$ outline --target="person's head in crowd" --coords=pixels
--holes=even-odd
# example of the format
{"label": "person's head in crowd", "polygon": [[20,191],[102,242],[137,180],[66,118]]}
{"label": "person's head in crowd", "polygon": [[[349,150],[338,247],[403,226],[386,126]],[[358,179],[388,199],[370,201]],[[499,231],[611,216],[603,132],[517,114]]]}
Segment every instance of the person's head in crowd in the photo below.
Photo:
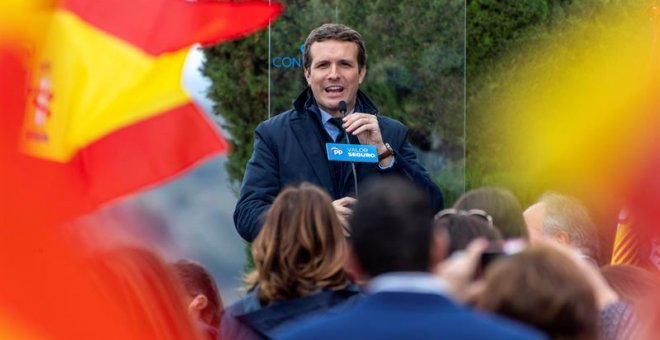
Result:
{"label": "person's head in crowd", "polygon": [[166,264],[159,256],[149,250],[136,247],[118,247],[108,250],[99,252],[91,256],[89,263],[90,276],[98,289],[100,296],[109,300],[116,306],[116,310],[108,311],[108,318],[116,318],[124,320],[134,328],[135,339],[200,339],[201,334],[197,329],[189,316],[183,299],[185,295],[184,291],[171,267]]}
{"label": "person's head in crowd", "polygon": [[[615,335],[615,338],[630,339],[634,338],[645,339],[644,335],[653,329],[649,324],[652,318],[647,317],[657,311],[660,288],[660,278],[651,272],[638,266],[620,264],[622,265],[608,265],[600,268],[600,273],[609,286],[619,296],[620,301],[612,305],[602,319],[607,331]],[[655,338],[659,333],[655,332]]]}
{"label": "person's head in crowd", "polygon": [[371,278],[388,272],[427,272],[446,256],[447,238],[445,233],[434,229],[433,222],[434,213],[427,195],[420,189],[409,182],[396,177],[370,182],[361,193],[350,221],[352,230],[351,246],[357,265],[364,276]]}
{"label": "person's head in crowd", "polygon": [[192,318],[208,325],[217,332],[220,322],[223,309],[223,304],[215,281],[211,273],[202,265],[194,261],[182,259],[174,263],[172,266],[187,294],[185,301],[188,307],[188,311]]}
{"label": "person's head in crowd", "polygon": [[277,196],[267,214],[263,228],[251,247],[256,270],[248,278],[248,284],[257,284],[259,288],[259,299],[264,302],[292,299],[309,295],[322,289],[337,290],[347,287],[347,278],[343,270],[347,256],[347,243],[342,226],[333,208],[331,198],[320,188],[307,182],[297,186],[287,187]]}
{"label": "person's head in crowd", "polygon": [[467,211],[452,209],[444,209],[435,215],[435,226],[440,229],[446,230],[449,236],[449,255],[456,251],[465,249],[472,240],[479,238],[483,238],[491,242],[503,241],[499,231],[495,229],[492,223],[492,218],[483,210],[474,209]]}
{"label": "person's head in crowd", "polygon": [[636,339],[651,340],[657,339],[660,332],[660,313],[658,313],[658,307],[660,304],[660,290],[657,289],[649,295],[648,295],[646,300],[636,307],[637,315],[639,318],[639,330],[636,334]]}
{"label": "person's head in crowd", "polygon": [[513,238],[527,238],[528,234],[524,219],[522,214],[523,210],[517,198],[510,190],[497,187],[483,187],[466,192],[460,197],[453,206],[454,209],[465,210],[479,209],[486,212],[492,217],[494,225],[500,232],[504,239]]}
{"label": "person's head in crowd", "polygon": [[611,287],[615,290],[620,297],[636,306],[647,301],[652,294],[660,289],[660,278],[651,272],[643,268],[631,265],[608,265],[602,267],[600,270],[603,276]]}
{"label": "person's head in crowd", "polygon": [[547,192],[541,196],[538,202],[529,207],[523,214],[528,228],[531,244],[543,240],[550,240],[570,246],[578,250],[588,259],[595,264],[598,264],[599,252],[598,237],[596,228],[585,205],[576,198],[552,192]]}
{"label": "person's head in crowd", "polygon": [[[305,78],[312,91],[318,105],[323,110],[332,114],[339,112],[338,103],[343,100],[347,103],[347,112],[353,110],[356,100],[357,91],[365,76],[367,70],[366,66],[367,58],[365,45],[360,33],[346,26],[332,23],[334,24],[325,24],[313,30],[306,39],[304,46],[303,63]],[[330,90],[327,81],[329,71],[331,71],[341,75],[342,82],[335,84]],[[342,61],[341,67],[335,68],[331,65],[333,58],[338,58]]]}
{"label": "person's head in crowd", "polygon": [[484,280],[485,288],[477,300],[477,307],[530,325],[544,332],[552,339],[597,339],[598,313],[596,299],[588,279],[572,258],[547,245],[532,245],[519,253],[497,260],[486,269]]}

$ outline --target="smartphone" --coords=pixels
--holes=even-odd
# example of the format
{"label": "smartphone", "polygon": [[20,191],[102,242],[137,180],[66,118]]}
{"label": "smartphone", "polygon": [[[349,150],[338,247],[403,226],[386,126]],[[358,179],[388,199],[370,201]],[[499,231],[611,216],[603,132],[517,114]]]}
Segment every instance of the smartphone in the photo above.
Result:
{"label": "smartphone", "polygon": [[527,244],[525,240],[521,239],[512,239],[502,242],[492,242],[486,249],[482,254],[480,260],[477,270],[477,274],[481,276],[489,265],[495,262],[497,259],[515,254],[525,249]]}
{"label": "smartphone", "polygon": [[483,273],[487,267],[497,259],[506,255],[503,249],[503,245],[499,242],[492,242],[484,251],[481,256],[478,266],[478,271]]}

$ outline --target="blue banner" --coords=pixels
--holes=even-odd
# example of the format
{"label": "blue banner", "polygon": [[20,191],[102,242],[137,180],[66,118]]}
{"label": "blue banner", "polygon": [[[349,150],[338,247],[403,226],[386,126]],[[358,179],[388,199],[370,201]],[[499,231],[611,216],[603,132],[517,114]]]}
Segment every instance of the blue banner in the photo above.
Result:
{"label": "blue banner", "polygon": [[367,162],[372,163],[378,163],[378,156],[376,147],[372,145],[348,144],[326,143],[326,148],[328,160],[333,161]]}

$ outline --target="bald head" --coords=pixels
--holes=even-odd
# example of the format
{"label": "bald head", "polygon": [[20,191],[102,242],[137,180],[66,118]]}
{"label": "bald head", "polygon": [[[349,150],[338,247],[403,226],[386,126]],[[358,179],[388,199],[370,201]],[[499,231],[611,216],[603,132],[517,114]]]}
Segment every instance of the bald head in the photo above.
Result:
{"label": "bald head", "polygon": [[527,228],[530,243],[534,244],[539,242],[543,237],[542,231],[543,229],[543,222],[545,214],[545,208],[543,203],[536,203],[531,206],[524,211],[523,215]]}
{"label": "bald head", "polygon": [[585,255],[596,261],[598,256],[599,250],[596,228],[591,219],[588,210],[584,204],[576,198],[551,192],[547,192],[537,202],[524,211],[523,216],[527,225],[531,243],[537,243],[542,240],[549,240],[567,245],[579,250]]}

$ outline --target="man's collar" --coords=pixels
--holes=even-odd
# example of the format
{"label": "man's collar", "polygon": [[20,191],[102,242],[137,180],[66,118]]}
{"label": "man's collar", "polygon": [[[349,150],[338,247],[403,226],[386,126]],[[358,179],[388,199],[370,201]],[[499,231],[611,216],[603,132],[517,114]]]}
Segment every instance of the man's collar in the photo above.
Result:
{"label": "man's collar", "polygon": [[419,293],[442,294],[446,291],[446,289],[441,279],[430,273],[422,272],[393,272],[382,274],[370,280],[368,290],[370,293],[385,292],[410,292]]}
{"label": "man's collar", "polygon": [[321,120],[323,123],[327,123],[330,119],[334,118],[331,114],[327,112],[322,109],[319,108]]}
{"label": "man's collar", "polygon": [[[319,107],[320,114],[321,118],[321,121],[324,123],[328,122],[331,119],[335,117]],[[351,110],[351,111],[346,113],[346,115],[349,115],[356,111],[355,110]]]}

